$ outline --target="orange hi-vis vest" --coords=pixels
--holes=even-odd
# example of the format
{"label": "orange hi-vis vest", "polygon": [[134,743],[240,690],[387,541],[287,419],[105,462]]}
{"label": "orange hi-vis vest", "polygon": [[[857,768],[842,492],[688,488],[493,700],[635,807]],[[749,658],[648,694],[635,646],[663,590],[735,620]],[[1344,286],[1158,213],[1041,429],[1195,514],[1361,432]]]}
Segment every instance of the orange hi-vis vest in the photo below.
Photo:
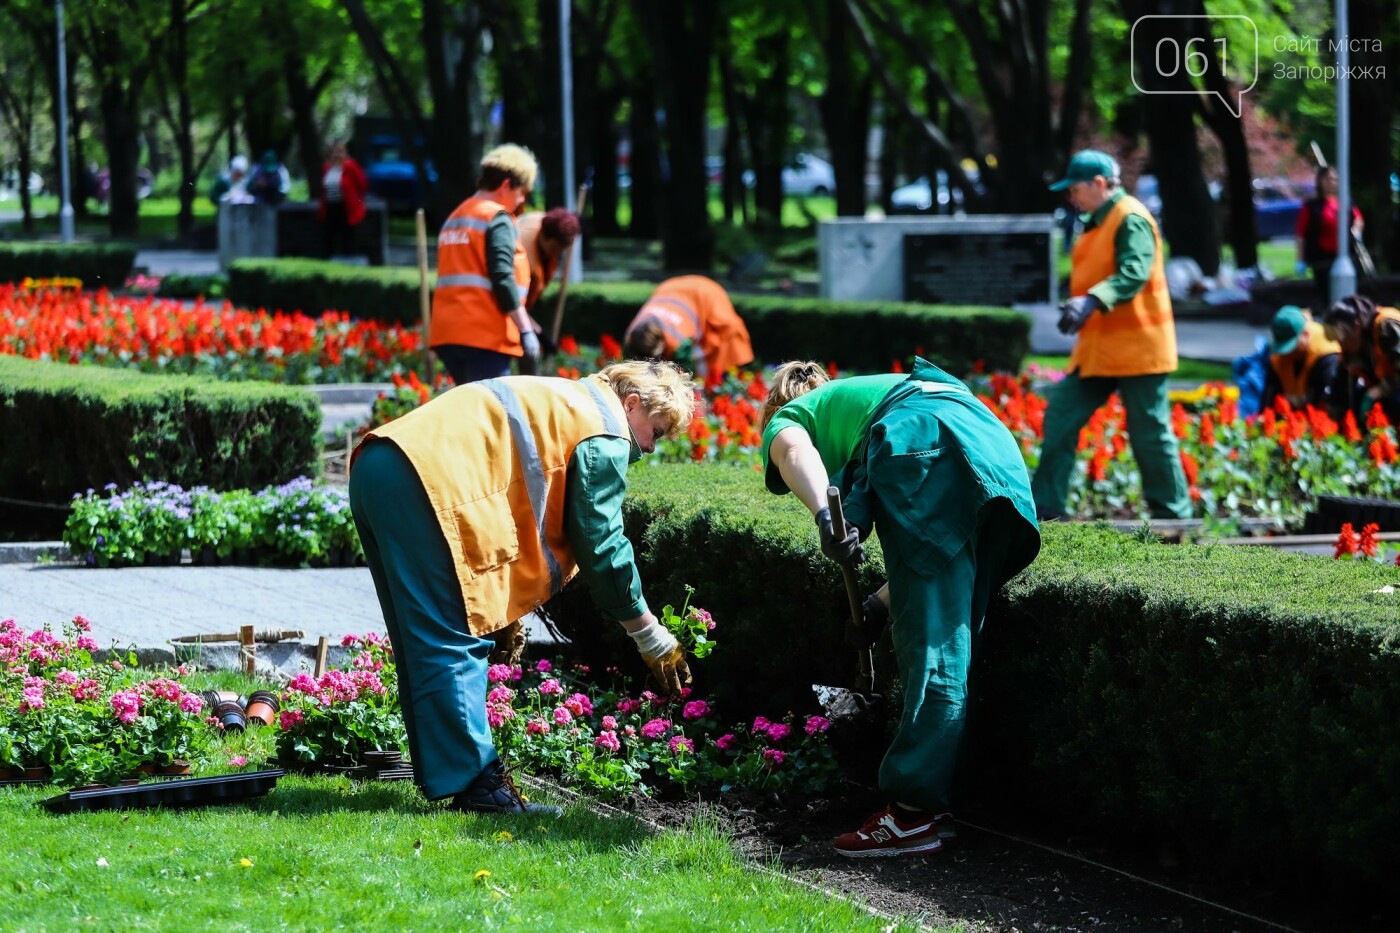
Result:
{"label": "orange hi-vis vest", "polygon": [[471,634],[485,636],[528,614],[561,590],[579,568],[564,526],[566,474],[578,444],[599,434],[630,438],[625,412],[614,390],[604,381],[592,376],[576,381],[552,377],[504,377],[459,386],[366,435],[391,440],[406,454],[423,484],[454,558]]}
{"label": "orange hi-vis vest", "polygon": [[536,211],[528,213],[517,219],[521,243],[529,265],[530,279],[524,305],[532,312],[540,296],[550,283],[557,271],[558,259],[545,257],[540,249],[541,224],[545,213]]}
{"label": "orange hi-vis vest", "polygon": [[1308,396],[1310,375],[1319,359],[1341,353],[1341,345],[1326,338],[1322,325],[1309,320],[1300,341],[1306,347],[1305,356],[1300,367],[1292,354],[1271,354],[1270,361],[1274,372],[1279,380],[1283,394],[1290,397]]}
{"label": "orange hi-vis vest", "polygon": [[1372,325],[1372,357],[1375,378],[1383,383],[1393,380],[1397,374],[1395,368],[1381,347],[1380,340],[1380,328],[1383,321],[1387,320],[1400,321],[1400,310],[1389,307],[1378,307],[1376,316]]}
{"label": "orange hi-vis vest", "polygon": [[[514,321],[499,308],[491,286],[486,243],[488,225],[501,213],[508,213],[500,203],[483,198],[472,197],[463,202],[444,223],[438,237],[438,277],[433,299],[429,346],[454,345],[474,347],[513,356],[524,356],[519,330]],[[528,290],[530,281],[529,264],[522,244],[518,237],[514,259],[515,278],[522,295]]]}
{"label": "orange hi-vis vest", "polygon": [[1170,300],[1164,269],[1164,253],[1158,228],[1147,209],[1136,199],[1126,194],[1116,202],[1100,225],[1084,231],[1073,248],[1070,297],[1086,295],[1089,289],[1113,275],[1116,270],[1114,238],[1121,223],[1131,213],[1148,220],[1157,243],[1149,279],[1135,297],[1106,311],[1092,314],[1080,331],[1067,368],[1083,377],[1148,375],[1174,372],[1178,367],[1177,346]]}
{"label": "orange hi-vis vest", "polygon": [[750,337],[746,326],[735,310],[724,288],[718,283],[704,276],[693,275],[673,278],[662,282],[628,326],[626,335],[648,321],[656,321],[663,330],[668,358],[672,358],[682,343],[692,341],[697,351],[695,363],[699,375],[709,384],[717,384],[727,371],[753,362],[754,356]]}

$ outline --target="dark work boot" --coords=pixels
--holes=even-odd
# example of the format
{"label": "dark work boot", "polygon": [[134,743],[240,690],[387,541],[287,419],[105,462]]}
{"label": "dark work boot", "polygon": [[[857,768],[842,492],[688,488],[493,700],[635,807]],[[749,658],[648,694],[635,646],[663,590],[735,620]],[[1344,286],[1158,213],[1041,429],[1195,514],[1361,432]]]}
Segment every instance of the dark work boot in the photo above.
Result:
{"label": "dark work boot", "polygon": [[449,805],[450,809],[478,813],[520,813],[541,816],[559,817],[563,814],[560,807],[529,802],[518,790],[501,760],[497,759],[478,776],[465,791],[456,795]]}

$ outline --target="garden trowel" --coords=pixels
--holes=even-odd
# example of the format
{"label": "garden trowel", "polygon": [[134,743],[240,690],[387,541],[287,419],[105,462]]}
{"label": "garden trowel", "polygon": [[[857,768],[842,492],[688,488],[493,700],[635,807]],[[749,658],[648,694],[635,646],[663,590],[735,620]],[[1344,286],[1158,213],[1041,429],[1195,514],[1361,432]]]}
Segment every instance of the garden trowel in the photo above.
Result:
{"label": "garden trowel", "polygon": [[[883,697],[876,692],[873,662],[873,640],[864,633],[861,625],[863,612],[854,568],[841,566],[847,596],[850,615],[846,631],[846,641],[857,649],[857,678],[853,689],[820,685],[813,685],[814,692],[827,717],[835,723],[850,723],[864,719],[883,702]],[[846,537],[847,531],[839,489],[833,485],[827,488],[828,507],[831,515],[833,536],[839,540]]]}

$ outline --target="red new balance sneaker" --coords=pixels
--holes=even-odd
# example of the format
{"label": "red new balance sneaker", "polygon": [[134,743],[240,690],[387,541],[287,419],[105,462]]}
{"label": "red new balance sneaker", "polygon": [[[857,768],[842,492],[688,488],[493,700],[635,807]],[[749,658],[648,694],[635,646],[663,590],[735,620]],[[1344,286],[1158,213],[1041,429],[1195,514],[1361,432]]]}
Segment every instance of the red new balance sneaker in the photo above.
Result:
{"label": "red new balance sneaker", "polygon": [[841,855],[854,858],[900,857],[906,855],[933,853],[944,847],[935,816],[929,813],[904,811],[891,805],[869,817],[859,830],[839,836],[834,842],[835,849]]}

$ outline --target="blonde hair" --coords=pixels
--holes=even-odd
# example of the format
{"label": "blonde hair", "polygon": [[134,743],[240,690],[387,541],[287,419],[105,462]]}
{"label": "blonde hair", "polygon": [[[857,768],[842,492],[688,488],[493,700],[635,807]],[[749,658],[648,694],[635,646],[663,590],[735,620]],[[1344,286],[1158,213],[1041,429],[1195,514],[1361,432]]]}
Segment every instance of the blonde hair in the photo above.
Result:
{"label": "blonde hair", "polygon": [[824,365],[813,361],[791,361],[778,367],[771,378],[769,391],[761,413],[759,429],[763,430],[776,412],[789,402],[830,381]]}
{"label": "blonde hair", "polygon": [[629,357],[642,359],[663,358],[666,354],[666,344],[664,330],[656,320],[647,320],[635,327],[625,337],[625,351]]}
{"label": "blonde hair", "polygon": [[534,187],[538,172],[538,165],[535,157],[529,149],[515,144],[504,144],[493,149],[484,156],[480,164],[481,174],[477,187],[487,191],[496,189],[502,182],[508,179],[513,187],[530,189]]}
{"label": "blonde hair", "polygon": [[696,389],[691,374],[673,363],[664,361],[624,361],[607,366],[596,375],[609,384],[619,399],[625,399],[628,395],[637,394],[648,417],[663,416],[668,425],[667,437],[674,437],[689,426],[694,413]]}

